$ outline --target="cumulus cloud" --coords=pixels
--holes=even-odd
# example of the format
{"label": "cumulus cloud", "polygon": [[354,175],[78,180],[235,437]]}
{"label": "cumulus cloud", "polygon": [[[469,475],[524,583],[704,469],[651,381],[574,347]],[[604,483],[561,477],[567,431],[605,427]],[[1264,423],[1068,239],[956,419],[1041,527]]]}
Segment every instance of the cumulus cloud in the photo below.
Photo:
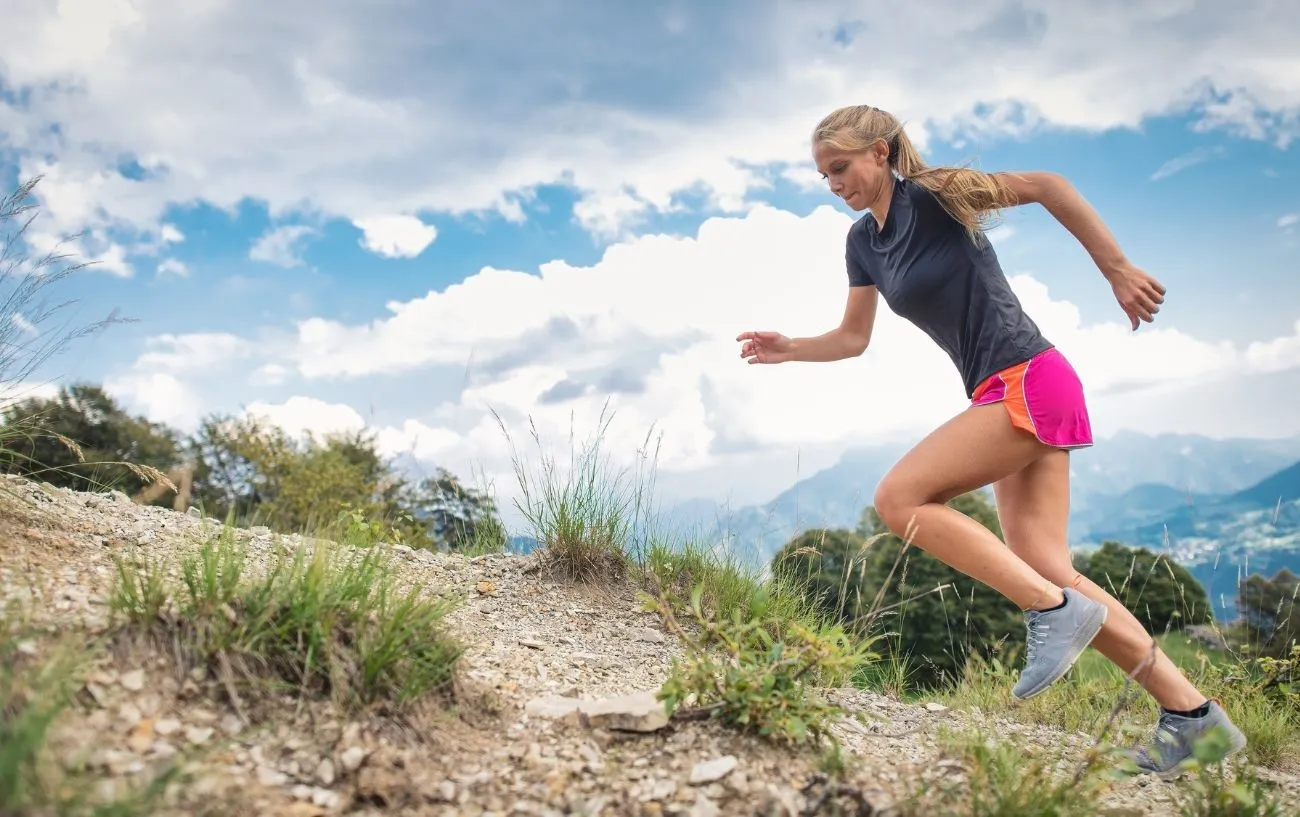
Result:
{"label": "cumulus cloud", "polygon": [[270,230],[260,237],[250,249],[249,256],[251,260],[264,262],[288,268],[299,266],[303,263],[300,257],[301,245],[305,239],[316,234],[316,229],[305,225],[285,225]]}
{"label": "cumulus cloud", "polygon": [[416,217],[407,215],[381,216],[358,219],[354,223],[357,228],[363,231],[362,246],[375,253],[388,258],[414,258],[424,251],[436,238],[438,232],[434,226],[426,224]]}
{"label": "cumulus cloud", "polygon": [[[0,83],[14,92],[0,99],[4,146],[18,155],[22,174],[46,173],[42,193],[58,231],[106,230],[105,269],[124,273],[128,266],[114,252],[165,221],[170,206],[203,203],[229,211],[248,201],[265,203],[275,220],[299,212],[354,222],[381,213],[494,213],[516,220],[538,185],[560,184],[577,191],[576,219],[600,235],[622,235],[650,210],[672,211],[688,196],[724,212],[744,212],[750,197],[791,164],[807,164],[807,131],[832,106],[871,101],[908,119],[918,141],[1020,134],[1044,127],[1095,129],[1138,126],[1149,116],[1191,111],[1200,125],[1284,145],[1300,131],[1300,55],[1292,43],[1300,12],[1295,3],[1263,2],[1247,7],[1199,3],[1130,4],[1111,0],[1086,5],[1002,0],[978,4],[939,0],[900,5],[882,19],[845,0],[753,5],[735,0],[678,8],[668,15],[649,3],[596,9],[576,0],[492,11],[464,2],[420,6],[394,1],[324,7],[304,1],[213,0],[197,5],[154,0],[15,0],[6,6],[6,53]],[[405,220],[368,232],[367,245],[379,252],[411,253],[428,232]],[[260,255],[277,263],[294,263],[293,241],[265,244]],[[990,70],[990,52],[1015,70]],[[301,227],[271,236],[303,238]]]}
{"label": "cumulus cloud", "polygon": [[345,405],[328,403],[313,397],[295,396],[280,404],[270,404],[258,402],[249,405],[246,410],[247,415],[278,426],[292,436],[299,437],[308,433],[320,438],[332,434],[360,431],[366,427],[365,419],[354,409]]}
{"label": "cumulus cloud", "polygon": [[[833,363],[751,366],[740,360],[735,335],[747,329],[774,329],[795,337],[819,334],[838,324],[845,301],[844,238],[852,219],[826,206],[804,216],[760,206],[742,217],[709,218],[693,236],[648,235],[616,244],[588,268],[554,260],[533,273],[486,268],[462,282],[413,300],[388,304],[389,315],[364,325],[315,318],[301,323],[296,338],[255,346],[227,336],[168,336],[136,363],[140,372],[179,372],[181,360],[196,360],[203,352],[224,360],[239,359],[282,377],[296,370],[295,398],[280,404],[260,403],[258,410],[294,430],[373,426],[384,449],[465,474],[482,471],[503,487],[512,482],[511,444],[529,449],[532,430],[564,452],[573,433],[579,444],[609,417],[605,449],[625,463],[645,448],[647,432],[662,436],[656,460],[664,473],[699,472],[767,452],[832,448],[925,432],[967,405],[959,376],[950,361],[925,335],[882,305],[871,346],[863,357]],[[1060,298],[1034,273],[1012,270],[1011,283],[1032,317],[1073,362],[1093,402],[1242,376],[1300,367],[1300,322],[1292,335],[1243,345],[1207,340],[1162,319],[1133,333],[1117,304],[1108,318],[1086,320],[1078,306]],[[367,421],[341,397],[348,384],[423,380],[468,360],[458,392],[433,404],[412,401],[387,408],[383,422]],[[752,478],[741,469],[729,477],[740,484]]]}

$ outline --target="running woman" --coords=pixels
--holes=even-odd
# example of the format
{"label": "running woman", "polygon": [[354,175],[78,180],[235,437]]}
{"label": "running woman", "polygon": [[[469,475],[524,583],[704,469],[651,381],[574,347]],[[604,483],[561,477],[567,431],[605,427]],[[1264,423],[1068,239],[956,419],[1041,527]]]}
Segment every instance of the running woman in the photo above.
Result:
{"label": "running woman", "polygon": [[[752,364],[832,361],[862,355],[870,344],[879,294],[893,311],[919,327],[948,354],[960,373],[971,405],[920,442],[893,467],[875,490],[874,507],[889,528],[948,565],[997,590],[1023,611],[1027,629],[1026,663],[1012,692],[1019,700],[1035,696],[1064,675],[1090,643],[1127,674],[1151,657],[1153,638],[1119,601],[1073,569],[1067,542],[1070,452],[1094,444],[1082,386],[1072,366],[1031,320],[1010,287],[984,230],[994,212],[1020,204],[1039,203],[1088,250],[1136,332],[1140,321],[1151,323],[1165,297],[1165,287],[1127,259],[1096,213],[1064,177],[1047,172],[989,173],[963,168],[926,166],[896,117],[872,106],[849,106],[830,113],[812,135],[813,159],[831,191],[863,215],[849,229],[846,250],[849,295],[841,324],[823,335],[791,339],[775,331],[742,332],[740,356]],[[1247,742],[1217,701],[1208,700],[1157,647],[1154,663],[1137,678],[1160,706],[1154,741],[1133,758],[1141,771],[1176,778],[1198,737],[1215,726],[1226,730],[1234,754]],[[992,483],[1005,541],[945,503],[958,495]]]}

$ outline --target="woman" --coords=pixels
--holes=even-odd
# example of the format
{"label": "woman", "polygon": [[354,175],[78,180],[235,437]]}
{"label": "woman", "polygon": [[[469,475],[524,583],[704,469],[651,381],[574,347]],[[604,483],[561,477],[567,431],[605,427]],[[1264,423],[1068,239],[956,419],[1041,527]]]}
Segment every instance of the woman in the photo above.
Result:
{"label": "woman", "polygon": [[[754,364],[837,360],[860,355],[869,347],[879,293],[893,311],[921,328],[948,354],[960,372],[971,406],[928,436],[898,462],[877,488],[873,506],[890,529],[945,563],[1000,592],[1024,611],[1028,634],[1025,666],[1012,694],[1023,700],[1038,694],[1064,675],[1090,643],[1128,674],[1141,667],[1139,681],[1161,707],[1155,742],[1133,758],[1142,771],[1176,778],[1197,737],[1216,725],[1227,730],[1233,753],[1245,747],[1245,739],[1217,702],[1206,699],[1157,647],[1139,622],[1115,597],[1074,571],[1068,550],[1069,451],[1093,444],[1082,387],[1072,367],[1022,310],[983,231],[992,212],[1015,205],[1038,202],[1089,251],[1134,328],[1155,318],[1166,290],[1127,259],[1094,211],[1065,179],[1052,173],[990,174],[968,169],[926,166],[895,116],[871,106],[850,106],[833,111],[817,126],[812,138],[814,161],[832,191],[856,211],[870,211],[850,227],[847,240],[848,301],[841,325],[821,336],[791,339],[776,332],[742,332],[741,357]],[[982,526],[945,504],[953,497],[992,483],[1006,545]]]}

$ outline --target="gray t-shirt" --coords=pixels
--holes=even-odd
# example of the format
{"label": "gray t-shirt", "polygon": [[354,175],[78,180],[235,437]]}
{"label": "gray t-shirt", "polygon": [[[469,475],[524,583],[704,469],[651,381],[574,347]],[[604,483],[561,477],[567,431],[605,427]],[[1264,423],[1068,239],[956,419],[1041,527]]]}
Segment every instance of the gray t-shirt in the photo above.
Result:
{"label": "gray t-shirt", "polygon": [[1028,315],[1011,289],[989,240],[981,233],[975,242],[930,191],[909,180],[897,179],[884,226],[878,230],[875,218],[869,211],[849,228],[845,257],[850,286],[875,285],[891,310],[923,330],[948,354],[960,372],[969,399],[983,380],[1000,370],[1027,360],[1052,346]]}

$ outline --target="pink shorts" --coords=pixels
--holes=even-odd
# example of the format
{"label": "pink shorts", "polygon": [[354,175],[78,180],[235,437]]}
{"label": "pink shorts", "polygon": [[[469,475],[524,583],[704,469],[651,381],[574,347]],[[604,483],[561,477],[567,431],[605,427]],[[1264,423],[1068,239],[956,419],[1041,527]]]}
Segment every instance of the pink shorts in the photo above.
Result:
{"label": "pink shorts", "polygon": [[972,406],[1002,402],[1010,415],[1013,425],[1035,436],[1046,445],[1066,449],[1077,449],[1091,446],[1093,442],[1091,427],[1081,382],[1072,366],[1056,348],[1049,348],[1027,361],[1007,368],[988,377],[976,389],[972,398]]}

